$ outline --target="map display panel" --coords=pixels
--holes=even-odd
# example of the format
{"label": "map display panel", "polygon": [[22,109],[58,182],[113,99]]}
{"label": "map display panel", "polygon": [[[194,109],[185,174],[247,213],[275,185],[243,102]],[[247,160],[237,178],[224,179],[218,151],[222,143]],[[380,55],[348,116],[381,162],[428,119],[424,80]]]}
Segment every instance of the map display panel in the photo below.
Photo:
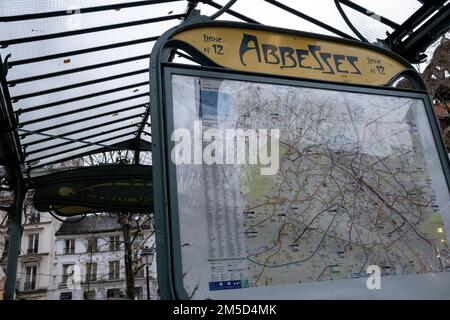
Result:
{"label": "map display panel", "polygon": [[[182,263],[186,293],[193,298],[220,298],[236,296],[241,292],[252,293],[261,298],[279,298],[273,294],[287,288],[335,283],[343,284],[339,288],[358,285],[367,292],[366,282],[355,280],[368,278],[367,267],[379,266],[383,281],[405,279],[413,276],[443,274],[450,285],[448,234],[450,198],[422,100],[418,99],[231,80],[222,80],[189,76],[173,75],[172,84],[175,129],[184,129],[192,134],[192,162],[176,165]],[[276,139],[269,134],[266,144],[278,143],[277,170],[272,174],[261,174],[261,163],[226,163],[225,158],[229,150],[225,132],[230,129],[254,130],[258,133],[264,130],[276,130],[279,134]],[[218,163],[195,162],[195,144],[204,154],[211,151],[211,141],[216,141],[214,156],[222,147],[223,162]],[[247,137],[236,137],[245,145],[248,156],[266,146],[260,143],[254,150]],[[209,130],[215,130],[214,138],[206,134]],[[230,152],[236,156],[236,148]]]}

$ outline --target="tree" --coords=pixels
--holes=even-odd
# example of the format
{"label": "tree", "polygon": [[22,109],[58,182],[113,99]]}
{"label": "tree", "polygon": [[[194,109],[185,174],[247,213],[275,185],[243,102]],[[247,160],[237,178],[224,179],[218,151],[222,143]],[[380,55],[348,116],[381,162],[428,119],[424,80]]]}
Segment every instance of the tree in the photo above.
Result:
{"label": "tree", "polygon": [[[142,262],[138,264],[139,251],[147,239],[144,239],[141,244],[136,242],[138,242],[138,236],[142,234],[142,230],[150,224],[153,220],[153,215],[147,215],[144,219],[138,214],[121,213],[119,216],[119,223],[122,227],[122,229],[124,248],[125,273],[126,279],[126,294],[129,299],[135,299],[136,292],[135,291],[135,276],[144,265]],[[154,234],[153,227],[150,236]]]}
{"label": "tree", "polygon": [[[123,238],[124,250],[126,289],[126,295],[128,299],[134,300],[136,296],[135,287],[135,277],[137,273],[143,267],[142,263],[136,263],[139,256],[137,252],[133,252],[133,245],[144,228],[149,226],[149,224],[153,231],[153,214],[139,214],[123,212],[118,214],[118,222],[121,226]],[[126,150],[124,151],[115,151],[105,152],[98,154],[89,155],[80,159],[82,164],[92,166],[102,164],[106,164],[117,163],[115,164],[148,163],[151,161],[149,152],[131,152]],[[134,246],[138,248],[140,246]]]}
{"label": "tree", "polygon": [[[9,221],[10,216],[9,216],[7,208],[12,204],[13,200],[13,194],[7,184],[6,179],[6,172],[3,167],[0,166],[0,269],[3,269],[3,272],[5,272],[7,263],[8,245]],[[4,287],[0,287],[1,291]]]}
{"label": "tree", "polygon": [[425,69],[422,76],[427,86],[429,92],[434,102],[436,114],[440,123],[444,139],[448,152],[450,152],[450,57],[449,53],[450,49],[450,32],[448,34],[442,37],[437,48],[434,52],[431,60],[429,64]]}

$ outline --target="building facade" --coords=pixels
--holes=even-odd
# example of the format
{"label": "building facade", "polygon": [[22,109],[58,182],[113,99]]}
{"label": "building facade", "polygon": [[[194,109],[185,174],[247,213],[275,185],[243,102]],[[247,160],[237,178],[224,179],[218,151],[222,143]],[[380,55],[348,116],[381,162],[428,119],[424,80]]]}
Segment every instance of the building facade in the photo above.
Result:
{"label": "building facade", "polygon": [[[6,279],[6,275],[5,274],[6,270],[7,260],[8,235],[7,212],[0,209],[0,300],[4,299],[3,298],[4,292],[4,287]],[[0,165],[0,206],[7,206],[11,203],[13,194],[3,189],[3,180],[6,173],[4,167]]]}
{"label": "building facade", "polygon": [[53,263],[55,256],[55,234],[62,222],[55,219],[48,213],[40,213],[30,206],[25,211],[24,218],[22,239],[17,271],[16,288],[16,299],[22,299],[45,300],[53,286],[52,280],[53,278]]}
{"label": "building facade", "polygon": [[[117,216],[102,215],[90,215],[80,221],[79,217],[69,218],[64,222],[56,233],[55,257],[53,267],[53,288],[47,297],[50,299],[70,299],[74,300],[91,299],[99,300],[112,299],[124,299],[126,295],[124,244],[121,226],[118,222]],[[131,234],[135,281],[136,299],[147,299],[147,281],[145,269],[145,260],[139,255],[145,247],[152,248],[154,244],[154,235],[150,227],[145,225],[141,228],[134,227]],[[150,299],[158,299],[155,258],[149,266]]]}
{"label": "building facade", "polygon": [[[18,260],[15,299],[31,299],[42,300],[47,298],[47,295],[52,286],[55,237],[55,233],[60,226],[61,222],[55,219],[48,213],[41,213],[35,210],[31,204],[32,194],[30,191],[26,196],[22,220],[22,225],[23,229],[22,234],[20,251]],[[3,298],[3,293],[4,285],[6,280],[5,276],[7,265],[7,258],[9,242],[7,213],[0,210],[0,298]],[[12,202],[12,193],[5,191],[0,191],[0,204],[7,205]]]}
{"label": "building facade", "polygon": [[[7,216],[6,212],[0,210],[0,300],[3,300],[4,292],[4,287],[6,279],[5,270],[6,272],[7,258],[7,248],[8,244],[6,240],[7,238],[7,231],[6,222]],[[0,204],[1,206],[1,202],[0,200]],[[0,198],[1,200],[1,195]]]}

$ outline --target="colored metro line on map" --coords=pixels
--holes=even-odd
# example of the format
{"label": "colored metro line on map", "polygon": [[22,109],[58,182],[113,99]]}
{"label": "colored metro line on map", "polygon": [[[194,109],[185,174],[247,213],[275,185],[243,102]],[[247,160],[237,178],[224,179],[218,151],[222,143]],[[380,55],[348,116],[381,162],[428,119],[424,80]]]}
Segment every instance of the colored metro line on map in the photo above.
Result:
{"label": "colored metro line on map", "polygon": [[[327,93],[321,99],[319,90],[280,88],[281,101],[270,99],[271,93],[263,86],[250,85],[235,98],[240,102],[236,109],[249,113],[252,120],[260,126],[277,127],[282,131],[280,171],[274,177],[255,177],[251,168],[241,171],[242,182],[248,189],[244,214],[250,283],[256,285],[327,280],[365,276],[368,265],[379,265],[384,275],[439,272],[449,268],[448,257],[448,244],[440,214],[415,120],[414,100],[408,99],[392,99],[384,97],[371,97],[367,104],[361,96],[342,93]],[[250,102],[256,91],[268,98],[264,104],[265,114],[278,115],[259,119],[254,105]]]}

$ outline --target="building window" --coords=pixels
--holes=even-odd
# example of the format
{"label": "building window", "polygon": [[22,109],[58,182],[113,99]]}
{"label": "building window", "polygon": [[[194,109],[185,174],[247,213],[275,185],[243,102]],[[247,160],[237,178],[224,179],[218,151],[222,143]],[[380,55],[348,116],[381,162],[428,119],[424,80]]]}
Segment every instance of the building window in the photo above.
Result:
{"label": "building window", "polygon": [[97,280],[97,263],[93,262],[94,263],[87,263],[86,266],[86,282],[95,281]]}
{"label": "building window", "polygon": [[110,251],[119,251],[120,249],[120,236],[110,236]]}
{"label": "building window", "polygon": [[124,296],[124,295],[121,290],[122,289],[116,288],[112,288],[114,289],[107,289],[107,297],[108,299],[113,298],[119,298]]}
{"label": "building window", "polygon": [[28,248],[27,253],[30,254],[37,254],[38,252],[39,238],[39,234],[30,234],[28,237]]}
{"label": "building window", "polygon": [[109,279],[111,280],[120,278],[120,261],[110,261],[109,264]]}
{"label": "building window", "polygon": [[74,254],[75,252],[75,239],[66,239],[64,242],[65,246],[64,247],[64,254]]}
{"label": "building window", "polygon": [[132,243],[133,250],[139,250],[139,249],[143,243],[144,240],[142,235],[137,235],[134,239],[134,241]]}
{"label": "building window", "polygon": [[26,267],[26,276],[24,285],[24,289],[25,291],[30,290],[35,290],[36,284],[36,280],[37,266],[28,266],[30,267]]}
{"label": "building window", "polygon": [[135,299],[138,300],[142,300],[144,299],[143,292],[143,287],[135,287]]}
{"label": "building window", "polygon": [[1,256],[6,256],[8,252],[9,248],[9,240],[10,239],[6,238],[5,237],[4,242],[3,255]]}
{"label": "building window", "polygon": [[145,266],[143,265],[138,265],[137,267],[138,269],[135,274],[137,278],[143,278],[145,275]]}
{"label": "building window", "polygon": [[63,267],[62,280],[62,284],[67,284],[68,278],[73,275],[74,271],[74,264],[64,264]]}
{"label": "building window", "polygon": [[32,208],[32,209],[29,215],[27,215],[26,222],[27,223],[39,223],[40,221],[40,212]]}
{"label": "building window", "polygon": [[96,292],[94,289],[89,289],[91,290],[85,290],[83,294],[85,300],[95,300]]}
{"label": "building window", "polygon": [[61,292],[60,295],[60,300],[72,300],[72,292]]}
{"label": "building window", "polygon": [[87,251],[89,253],[94,253],[98,251],[97,238],[90,238],[89,240],[88,238],[88,242]]}

